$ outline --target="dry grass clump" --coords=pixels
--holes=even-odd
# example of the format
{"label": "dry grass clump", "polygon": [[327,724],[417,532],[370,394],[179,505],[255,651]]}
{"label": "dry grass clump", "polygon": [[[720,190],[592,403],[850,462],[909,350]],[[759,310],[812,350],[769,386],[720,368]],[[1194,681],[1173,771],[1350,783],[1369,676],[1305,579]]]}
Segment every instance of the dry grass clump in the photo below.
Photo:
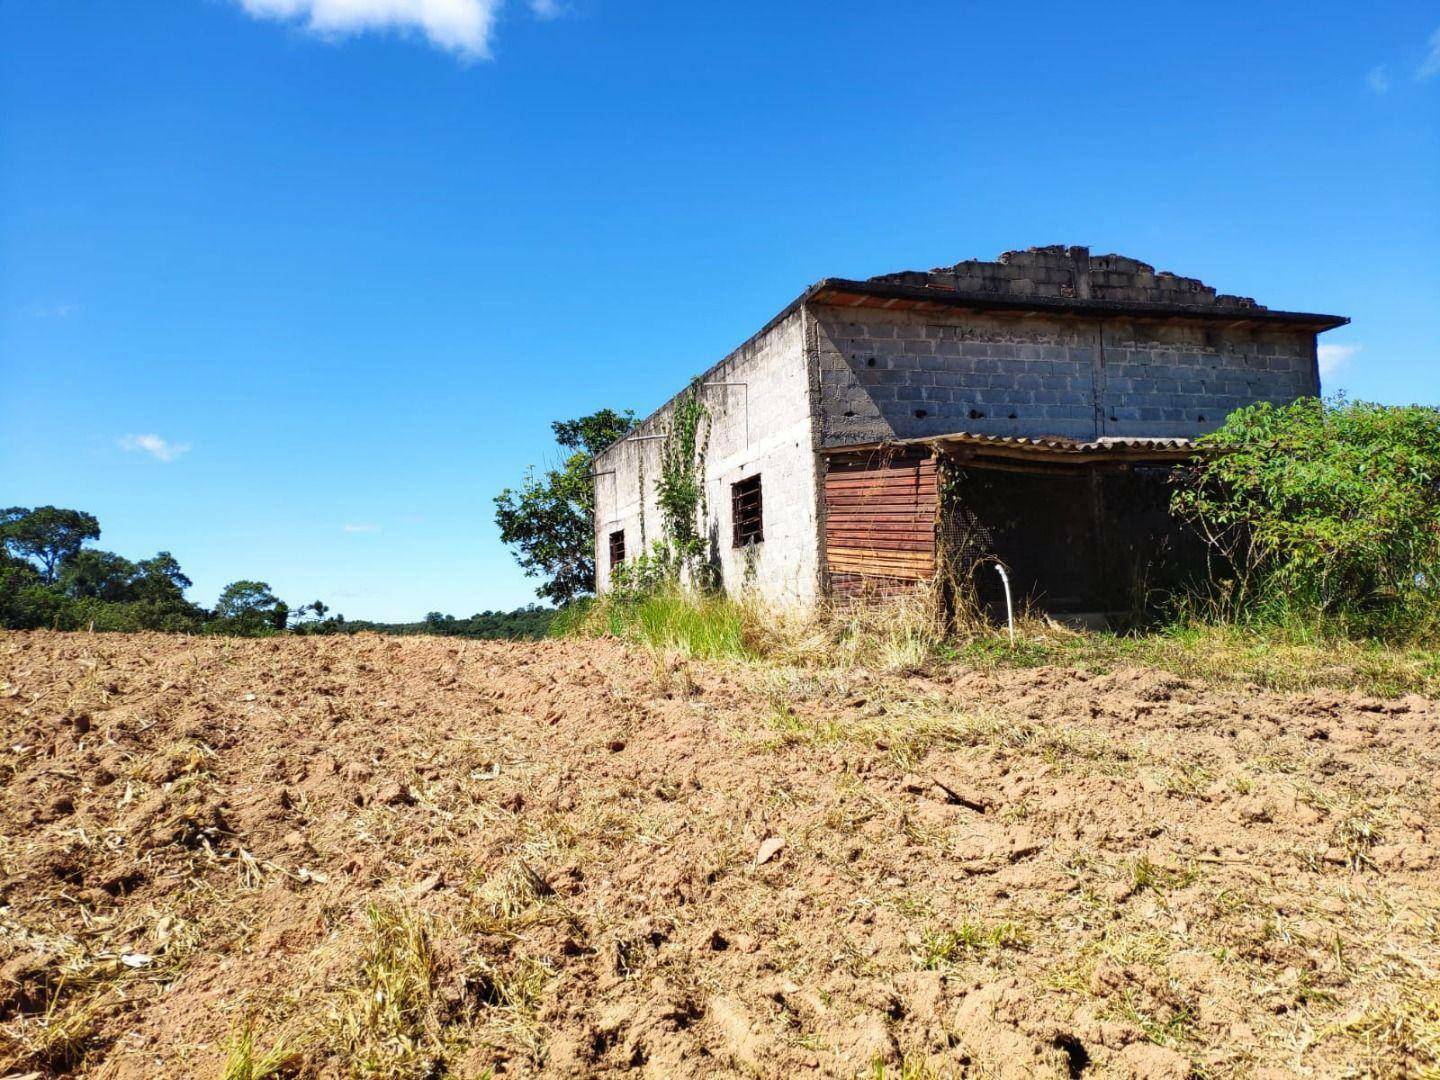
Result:
{"label": "dry grass clump", "polygon": [[434,1075],[444,1056],[443,1029],[435,1001],[438,973],[428,928],[420,916],[397,906],[372,904],[366,911],[368,938],[356,982],[340,1001],[336,1014],[337,1040],[354,1078],[423,1077]]}
{"label": "dry grass clump", "polygon": [[258,1023],[253,1016],[247,1018],[232,1036],[221,1075],[223,1080],[267,1080],[294,1075],[302,1065],[305,1056],[302,1048],[282,1038],[277,1039],[267,1048],[262,1050],[257,1033]]}
{"label": "dry grass clump", "polygon": [[946,629],[946,618],[934,588],[922,585],[882,599],[830,600],[810,616],[797,616],[773,612],[754,604],[748,605],[763,655],[782,661],[808,666],[853,668],[859,667],[892,673],[917,672],[945,651],[950,637]]}
{"label": "dry grass clump", "polygon": [[27,1021],[17,1031],[0,1033],[0,1068],[8,1073],[12,1070],[36,1069],[51,1073],[62,1073],[80,1064],[85,1058],[95,1037],[99,1020],[113,1006],[115,995],[108,989],[67,998],[63,984],[54,992],[44,1013]]}
{"label": "dry grass clump", "polygon": [[[322,969],[328,957],[357,955],[338,977],[290,999],[273,1011],[277,1014],[267,1034],[256,1012],[250,1013],[232,1034],[222,1074],[225,1080],[265,1080],[276,1077],[342,1074],[356,1080],[446,1076],[472,1044],[517,1048],[529,1061],[538,1062],[545,1051],[537,1014],[555,974],[545,962],[528,955],[520,945],[523,931],[539,921],[534,911],[548,892],[522,862],[490,879],[474,894],[473,917],[440,917],[396,899],[367,904],[359,939],[346,935],[311,958]],[[455,944],[487,938],[502,938],[514,945],[491,956],[471,951],[461,960]],[[436,943],[450,943],[451,952],[443,959]]]}
{"label": "dry grass clump", "polygon": [[268,1038],[262,1035],[259,1016],[249,1012],[232,1034],[222,1075],[227,1080],[261,1080],[322,1072],[326,1062],[337,1063],[352,1080],[438,1076],[453,1049],[453,1036],[447,1035],[447,1004],[441,1001],[442,967],[433,946],[437,936],[453,936],[455,928],[435,926],[434,920],[398,902],[373,902],[366,906],[360,942],[346,936],[341,946],[357,956],[336,986],[318,993],[319,1002],[289,1001],[282,1011],[292,1013],[288,1020],[278,1017]]}
{"label": "dry grass clump", "polygon": [[[156,918],[153,910],[134,922],[92,916],[86,928],[75,934],[44,925],[23,926],[8,919],[10,909],[0,904],[0,941],[23,946],[32,956],[14,955],[0,987],[0,992],[12,995],[8,1001],[0,999],[0,1009],[11,1023],[0,1028],[0,1076],[13,1071],[37,1070],[63,1073],[80,1067],[104,1046],[103,1022],[147,984],[158,988],[175,978],[200,941],[196,927],[170,914]],[[83,836],[75,841],[73,857],[79,860],[98,840]],[[133,941],[146,939],[152,952],[140,952]],[[180,899],[187,903],[192,894],[188,889]]]}
{"label": "dry grass clump", "polygon": [[1440,980],[1432,977],[1396,980],[1381,988],[1378,997],[1352,1018],[1332,1026],[1321,1033],[1322,1038],[1339,1036],[1359,1040],[1368,1048],[1377,1061],[1397,1064],[1403,1074],[1421,1080],[1440,1080]]}

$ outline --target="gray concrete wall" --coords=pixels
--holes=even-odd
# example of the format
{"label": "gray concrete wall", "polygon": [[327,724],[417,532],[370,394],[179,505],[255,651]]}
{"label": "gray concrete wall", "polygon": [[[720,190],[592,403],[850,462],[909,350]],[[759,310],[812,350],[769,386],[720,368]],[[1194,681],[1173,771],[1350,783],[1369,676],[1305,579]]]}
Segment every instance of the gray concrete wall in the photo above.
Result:
{"label": "gray concrete wall", "polygon": [[[746,388],[711,386],[700,390],[712,418],[706,461],[707,527],[726,591],[736,595],[748,592],[776,605],[805,607],[817,597],[820,583],[817,479],[811,384],[805,357],[803,312],[796,311],[752,339],[702,376],[705,383],[746,383]],[[608,547],[610,533],[623,528],[629,556],[662,538],[662,520],[656,500],[655,482],[660,473],[660,440],[629,438],[596,457],[596,539],[598,591],[605,592],[610,586]],[[730,485],[758,473],[762,476],[764,542],[747,549],[734,548]],[[640,424],[636,436],[663,436],[674,405],[673,399]]]}
{"label": "gray concrete wall", "polygon": [[829,446],[966,431],[985,434],[1090,438],[1105,435],[1192,437],[1215,429],[1234,408],[1262,400],[1284,403],[1319,391],[1314,359],[1315,333],[1283,327],[1228,327],[1219,322],[1177,324],[1077,317],[994,315],[812,306],[812,345],[819,385],[821,445]]}

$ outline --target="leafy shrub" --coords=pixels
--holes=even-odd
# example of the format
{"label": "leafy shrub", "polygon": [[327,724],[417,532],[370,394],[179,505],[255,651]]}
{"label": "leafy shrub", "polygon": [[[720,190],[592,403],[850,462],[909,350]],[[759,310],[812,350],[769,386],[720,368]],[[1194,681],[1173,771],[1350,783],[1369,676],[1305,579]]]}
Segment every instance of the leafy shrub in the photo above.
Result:
{"label": "leafy shrub", "polygon": [[617,601],[634,602],[646,596],[678,585],[681,565],[678,557],[666,546],[657,544],[613,568],[611,576],[611,592]]}
{"label": "leafy shrub", "polygon": [[1199,528],[1216,557],[1215,599],[1224,616],[1244,620],[1304,617],[1330,622],[1343,631],[1390,636],[1417,635],[1440,625],[1440,410],[1422,406],[1394,407],[1337,400],[1301,399],[1283,408],[1263,403],[1238,410],[1200,444],[1211,452],[1184,472],[1172,508]]}

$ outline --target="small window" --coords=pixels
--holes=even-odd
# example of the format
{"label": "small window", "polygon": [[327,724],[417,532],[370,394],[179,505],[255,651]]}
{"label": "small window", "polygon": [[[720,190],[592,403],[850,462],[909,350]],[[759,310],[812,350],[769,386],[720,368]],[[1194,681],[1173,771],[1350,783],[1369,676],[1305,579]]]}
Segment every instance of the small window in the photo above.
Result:
{"label": "small window", "polygon": [[757,475],[732,484],[733,537],[734,547],[740,547],[763,542],[763,527],[761,476]]}
{"label": "small window", "polygon": [[609,539],[609,565],[612,570],[624,562],[625,558],[625,547],[624,530],[611,532]]}

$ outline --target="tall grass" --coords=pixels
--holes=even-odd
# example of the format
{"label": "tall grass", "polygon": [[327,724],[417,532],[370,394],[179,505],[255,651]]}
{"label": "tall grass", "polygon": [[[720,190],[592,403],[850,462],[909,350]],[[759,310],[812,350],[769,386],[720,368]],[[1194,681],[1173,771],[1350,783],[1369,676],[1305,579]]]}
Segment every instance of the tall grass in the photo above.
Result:
{"label": "tall grass", "polygon": [[607,595],[563,611],[552,625],[552,636],[613,637],[652,649],[703,659],[771,660],[811,666],[865,667],[888,671],[915,670],[951,650],[931,590],[922,590],[876,602],[831,603],[810,614],[797,614],[756,602],[671,586],[640,595]]}
{"label": "tall grass", "polygon": [[652,650],[694,658],[773,662],[811,668],[857,668],[892,673],[918,672],[949,663],[985,668],[1061,665],[1100,672],[1127,665],[1158,667],[1184,677],[1214,682],[1253,683],[1275,690],[1354,689],[1387,697],[1410,692],[1440,694],[1440,651],[1430,644],[1401,645],[1339,636],[1330,628],[1301,620],[1249,625],[1207,620],[1193,613],[1137,634],[1074,630],[1038,613],[1021,612],[1014,644],[1004,629],[972,611],[943,617],[932,591],[923,589],[882,600],[827,603],[802,616],[759,604],[674,587],[638,597],[605,596],[562,612],[550,630],[556,636],[613,637]]}
{"label": "tall grass", "polygon": [[298,1072],[304,1057],[301,1048],[282,1039],[275,1042],[266,1051],[260,1048],[254,1017],[248,1017],[232,1035],[226,1061],[221,1074],[221,1080],[274,1080]]}
{"label": "tall grass", "polygon": [[884,598],[830,599],[807,619],[766,612],[761,618],[763,637],[771,653],[790,661],[820,666],[862,667],[891,672],[917,671],[953,653],[954,629],[947,629],[947,620],[934,589],[925,584]]}
{"label": "tall grass", "polygon": [[758,655],[756,613],[749,607],[721,597],[671,587],[636,597],[604,597],[565,610],[552,625],[552,636],[611,636],[660,651],[675,651],[691,657],[710,659],[748,659]]}

